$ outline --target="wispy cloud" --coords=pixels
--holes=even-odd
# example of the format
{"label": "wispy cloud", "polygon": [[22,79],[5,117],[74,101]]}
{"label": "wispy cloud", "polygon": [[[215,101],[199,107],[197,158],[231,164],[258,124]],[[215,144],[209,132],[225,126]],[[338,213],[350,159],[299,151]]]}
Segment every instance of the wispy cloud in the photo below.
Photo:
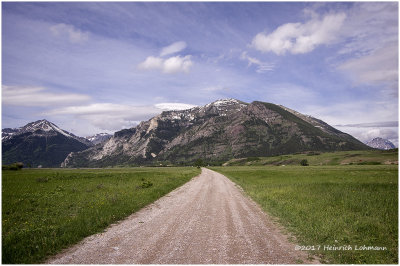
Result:
{"label": "wispy cloud", "polygon": [[54,36],[59,37],[65,38],[70,41],[68,42],[75,43],[81,43],[86,42],[89,38],[89,34],[88,32],[84,32],[80,30],[75,28],[74,26],[61,23],[50,27],[51,32]]}
{"label": "wispy cloud", "polygon": [[52,106],[67,105],[87,102],[92,98],[82,94],[64,93],[60,93],[50,92],[48,89],[40,87],[9,86],[3,85],[2,88],[2,101],[4,105],[25,106],[47,107]]}
{"label": "wispy cloud", "polygon": [[180,42],[176,42],[166,47],[162,48],[160,55],[161,57],[172,54],[177,53],[185,49],[187,45],[186,46],[186,42],[182,41],[178,41]]}
{"label": "wispy cloud", "polygon": [[342,131],[350,134],[354,136],[360,140],[364,143],[373,139],[379,137],[390,140],[398,148],[398,121],[381,121],[383,122],[361,123],[355,124],[335,125],[335,127]]}
{"label": "wispy cloud", "polygon": [[398,115],[397,103],[393,102],[394,103],[381,102],[368,99],[362,100],[350,100],[346,102],[324,105],[311,105],[305,106],[303,110],[299,110],[300,112],[309,114],[322,120],[344,132],[348,133],[364,142],[368,141],[376,137],[382,137],[388,139],[397,145],[398,123],[397,121]]}
{"label": "wispy cloud", "polygon": [[198,106],[196,105],[189,104],[183,103],[157,103],[159,104],[155,104],[155,107],[160,109],[163,110],[184,110],[192,108]]}
{"label": "wispy cloud", "polygon": [[312,19],[305,23],[288,23],[280,26],[272,32],[268,34],[263,32],[256,35],[252,41],[252,46],[256,49],[263,52],[272,52],[278,55],[283,55],[287,52],[294,54],[301,54],[310,52],[320,45],[329,44],[335,41],[346,17],[346,14],[342,13],[335,14],[330,14],[326,15],[321,19],[315,16]]}
{"label": "wispy cloud", "polygon": [[90,124],[103,130],[119,130],[125,127],[132,127],[136,121],[141,121],[146,120],[159,113],[161,110],[153,106],[140,106],[106,103],[94,103],[83,106],[71,106],[55,109],[45,113],[45,115],[60,116],[72,116],[75,118],[86,120]]}
{"label": "wispy cloud", "polygon": [[398,79],[398,45],[390,45],[390,46],[382,48],[364,56],[350,59],[338,66],[338,69],[351,77],[355,85],[365,84],[370,85],[378,85],[383,84],[395,90],[391,93],[397,95]]}
{"label": "wispy cloud", "polygon": [[337,128],[342,131],[347,133],[355,137],[361,141],[365,143],[377,137],[379,137],[390,140],[397,148],[398,146],[398,127],[368,127],[338,126],[334,126]]}
{"label": "wispy cloud", "polygon": [[398,121],[385,121],[381,122],[363,123],[354,124],[336,125],[334,126],[347,127],[355,127],[360,128],[377,127],[397,127],[398,125]]}
{"label": "wispy cloud", "polygon": [[92,125],[103,130],[119,130],[122,128],[131,127],[135,125],[137,121],[147,120],[154,116],[159,114],[163,111],[172,110],[180,110],[189,109],[197,105],[182,103],[160,103],[153,105],[140,105],[142,106],[126,104],[102,103],[93,103],[82,106],[70,106],[54,109],[44,113],[45,115],[62,116],[72,116],[76,118],[85,120]]}
{"label": "wispy cloud", "polygon": [[347,10],[348,16],[345,22],[345,26],[342,27],[341,34],[346,41],[340,49],[338,54],[348,54],[359,57],[370,54],[379,49],[386,46],[390,43],[397,43],[398,37],[398,3],[394,2],[358,2],[360,3],[355,3],[351,9]]}
{"label": "wispy cloud", "polygon": [[[377,126],[377,122],[398,121],[398,113],[397,102],[382,102],[371,99],[349,99],[348,101],[344,101],[340,103],[336,103],[321,105],[311,104],[305,107],[302,111],[309,114],[322,119],[332,125],[360,125],[362,124],[367,125],[369,124]],[[382,125],[378,126],[382,128]]]}
{"label": "wispy cloud", "polygon": [[[108,110],[106,104],[129,105],[126,109],[119,107],[121,117],[91,114],[96,124],[110,123],[116,130],[120,126],[132,126],[139,118],[127,114],[139,104],[151,106],[157,103],[178,101],[202,105],[219,98],[233,97],[247,102],[259,100],[281,104],[304,113],[316,104],[320,108],[308,113],[331,124],[350,124],[397,120],[397,83],[394,65],[398,52],[394,51],[398,44],[398,2],[307,3],[301,4],[277,2],[237,3],[83,3],[31,3],[7,2],[2,5],[3,36],[2,41],[3,84],[25,85],[42,90],[22,93],[28,97],[11,95],[3,100],[16,105],[3,105],[3,117],[15,116],[32,122],[44,110],[58,109],[85,104],[103,103],[98,108]],[[84,118],[83,109],[78,109],[83,113],[51,115],[45,118],[58,120],[60,125],[69,124],[68,131],[86,133],[92,122]],[[10,123],[3,119],[4,126],[10,127],[17,126],[17,118]],[[150,118],[153,110],[163,111],[153,106],[142,119]],[[91,132],[99,132],[93,126]]]}
{"label": "wispy cloud", "polygon": [[381,90],[382,93],[392,95],[389,97],[398,96],[398,3],[389,2],[371,3],[357,3],[348,11],[348,15],[341,33],[343,41],[343,45],[338,52],[338,58],[342,58],[337,65],[337,69],[349,77],[356,86],[374,86]]}
{"label": "wispy cloud", "polygon": [[248,52],[243,52],[241,55],[240,59],[248,61],[248,65],[249,67],[254,64],[255,65],[257,66],[256,72],[259,73],[263,73],[268,72],[274,70],[275,66],[275,64],[271,63],[263,62],[256,58],[252,57],[251,57],[246,53]]}

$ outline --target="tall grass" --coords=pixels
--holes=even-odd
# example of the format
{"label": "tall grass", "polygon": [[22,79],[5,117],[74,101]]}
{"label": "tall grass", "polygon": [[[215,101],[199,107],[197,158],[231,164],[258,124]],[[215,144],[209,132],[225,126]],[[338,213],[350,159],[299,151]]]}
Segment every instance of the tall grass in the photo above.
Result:
{"label": "tall grass", "polygon": [[[323,261],[333,263],[398,263],[398,170],[397,165],[348,165],[346,166],[303,166],[225,167],[211,168],[224,174],[242,187],[248,195],[261,205],[264,210],[279,218],[280,222],[297,237],[297,241],[302,245],[316,248],[313,252],[320,255]],[[386,248],[388,250],[354,250],[364,246],[369,246]],[[328,247],[346,247],[350,246],[353,250],[333,250]]]}
{"label": "tall grass", "polygon": [[127,216],[171,191],[201,172],[197,168],[186,168],[149,168],[73,170],[67,169],[42,169],[15,171],[3,171],[2,184],[2,263],[41,263],[48,256],[54,254],[87,236],[101,231],[109,225]]}

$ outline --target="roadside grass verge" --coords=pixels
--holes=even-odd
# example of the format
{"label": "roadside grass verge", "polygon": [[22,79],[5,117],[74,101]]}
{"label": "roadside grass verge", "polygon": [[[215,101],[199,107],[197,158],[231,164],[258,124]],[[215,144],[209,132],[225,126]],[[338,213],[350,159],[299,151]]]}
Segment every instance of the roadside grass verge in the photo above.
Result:
{"label": "roadside grass verge", "polygon": [[[258,166],[212,167],[212,169],[225,175],[237,184],[267,212],[278,218],[280,223],[296,236],[297,241],[300,245],[317,249],[311,252],[320,256],[323,262],[347,264],[398,264],[398,165],[343,165],[338,166]],[[355,250],[365,247],[383,247],[388,250]],[[329,250],[330,248],[351,246],[352,250]]]}
{"label": "roadside grass verge", "polygon": [[41,263],[49,256],[54,254],[92,234],[100,232],[109,225],[124,218],[173,190],[200,173],[200,169],[188,167],[180,168],[134,168],[112,169],[25,169],[21,171],[3,171],[2,178],[2,263],[6,264],[35,263]]}

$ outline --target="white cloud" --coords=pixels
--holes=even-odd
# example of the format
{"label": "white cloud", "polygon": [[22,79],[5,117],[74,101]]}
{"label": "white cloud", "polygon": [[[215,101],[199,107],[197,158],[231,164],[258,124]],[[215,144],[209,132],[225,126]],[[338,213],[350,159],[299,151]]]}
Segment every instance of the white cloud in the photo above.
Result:
{"label": "white cloud", "polygon": [[150,56],[148,57],[147,57],[145,61],[139,64],[139,68],[142,69],[146,70],[161,69],[163,68],[163,63],[164,59],[158,57]]}
{"label": "white cloud", "polygon": [[89,37],[89,33],[81,31],[81,30],[75,28],[74,26],[65,24],[61,23],[50,27],[50,29],[53,35],[59,37],[65,37],[72,43],[82,43],[88,41]]}
{"label": "white cloud", "polygon": [[182,57],[178,55],[179,56],[168,57],[170,58],[164,59],[159,57],[155,57],[151,56],[147,57],[145,61],[139,64],[138,68],[145,70],[159,70],[167,74],[172,74],[181,72],[188,73],[193,64],[192,59],[191,61],[191,56],[189,55]]}
{"label": "white cloud", "polygon": [[144,70],[159,70],[167,74],[172,74],[181,72],[188,73],[193,64],[191,59],[191,55],[181,56],[182,55],[171,56],[167,58],[163,58],[165,56],[177,53],[181,51],[186,48],[186,42],[180,41],[172,44],[166,47],[162,48],[160,55],[160,57],[148,56],[143,62],[138,65],[138,68]]}
{"label": "white cloud", "polygon": [[294,54],[298,54],[307,53],[315,49],[318,45],[329,44],[336,40],[343,23],[346,18],[345,13],[338,13],[336,14],[330,14],[326,15],[321,19],[315,16],[309,21],[305,23],[289,23],[279,26],[276,30],[269,34],[264,33],[260,33],[255,36],[252,41],[252,46],[256,49],[263,52],[273,52],[279,55],[283,55],[287,52]]}
{"label": "white cloud", "polygon": [[186,42],[182,41],[178,41],[180,42],[176,42],[168,46],[163,48],[160,54],[161,57],[164,56],[180,52],[181,51],[187,47]]}
{"label": "white cloud", "polygon": [[165,60],[163,66],[163,72],[168,73],[172,73],[183,72],[188,73],[190,68],[193,64],[191,60],[191,55],[186,55],[188,56],[181,57],[179,56],[171,57]]}
{"label": "white cloud", "polygon": [[247,60],[248,62],[248,66],[255,65],[257,66],[257,68],[256,72],[259,73],[263,73],[274,70],[275,65],[273,63],[269,63],[263,62],[256,58],[248,56],[247,53],[248,52],[243,52],[240,58],[243,60]]}
{"label": "white cloud", "polygon": [[69,93],[59,93],[49,92],[46,88],[38,87],[7,86],[3,84],[2,89],[2,101],[4,105],[25,106],[34,106],[45,107],[54,106],[75,104],[79,102],[83,103],[89,101],[90,97],[86,95]]}

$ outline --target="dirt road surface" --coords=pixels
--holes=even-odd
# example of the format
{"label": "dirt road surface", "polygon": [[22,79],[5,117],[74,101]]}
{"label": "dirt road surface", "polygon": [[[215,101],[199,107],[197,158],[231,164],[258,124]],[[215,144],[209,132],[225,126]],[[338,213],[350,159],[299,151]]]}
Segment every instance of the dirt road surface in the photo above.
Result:
{"label": "dirt road surface", "polygon": [[78,244],[47,261],[52,264],[282,264],[305,263],[319,263],[316,261],[307,261],[307,254],[296,250],[294,244],[290,243],[268,216],[262,211],[260,207],[242,193],[234,183],[224,176],[208,169],[202,169],[202,174],[150,205],[117,224],[111,226],[105,232],[88,237]]}

